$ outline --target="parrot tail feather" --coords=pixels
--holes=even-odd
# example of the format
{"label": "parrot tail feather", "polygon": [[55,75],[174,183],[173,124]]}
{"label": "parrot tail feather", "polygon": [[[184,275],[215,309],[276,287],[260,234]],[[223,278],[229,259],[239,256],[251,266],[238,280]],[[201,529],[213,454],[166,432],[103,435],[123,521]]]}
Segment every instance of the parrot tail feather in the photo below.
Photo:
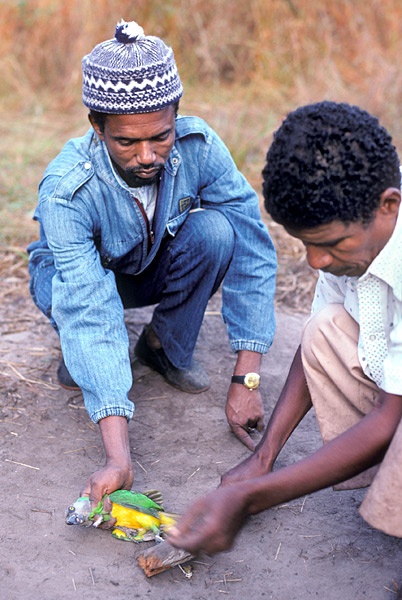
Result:
{"label": "parrot tail feather", "polygon": [[163,532],[167,531],[176,524],[180,517],[180,515],[178,514],[172,513],[160,512],[159,515],[160,520],[160,524],[159,529],[160,527],[161,532]]}
{"label": "parrot tail feather", "polygon": [[142,493],[146,496],[161,507],[163,508],[163,498],[162,493],[158,490],[149,490]]}

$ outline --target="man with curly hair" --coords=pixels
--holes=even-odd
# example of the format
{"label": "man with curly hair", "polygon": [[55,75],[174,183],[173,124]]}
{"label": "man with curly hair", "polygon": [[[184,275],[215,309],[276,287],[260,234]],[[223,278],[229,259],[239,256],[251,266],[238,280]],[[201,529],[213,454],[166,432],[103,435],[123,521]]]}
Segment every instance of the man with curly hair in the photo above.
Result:
{"label": "man with curly hair", "polygon": [[[263,172],[265,207],[275,221],[283,225],[288,233],[304,243],[310,267],[320,270],[311,315],[306,325],[286,382],[261,441],[253,455],[222,477],[222,486],[197,502],[189,511],[172,535],[172,543],[191,551],[216,552],[230,547],[246,516],[332,485],[338,490],[372,485],[360,508],[360,514],[372,525],[391,535],[402,537],[402,511],[400,501],[402,478],[400,459],[402,450],[402,217],[398,216],[401,199],[399,160],[390,136],[374,117],[357,107],[328,101],[299,108],[289,115],[275,135]],[[285,442],[313,405],[324,443],[322,448],[297,463],[273,472],[274,463]]]}

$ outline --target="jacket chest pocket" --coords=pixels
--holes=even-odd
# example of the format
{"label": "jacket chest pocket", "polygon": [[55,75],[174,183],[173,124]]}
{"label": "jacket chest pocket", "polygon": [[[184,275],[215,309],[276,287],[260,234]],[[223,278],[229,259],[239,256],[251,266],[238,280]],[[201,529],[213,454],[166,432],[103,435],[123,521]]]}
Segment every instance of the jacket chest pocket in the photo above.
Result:
{"label": "jacket chest pocket", "polygon": [[189,203],[185,210],[175,217],[168,220],[166,227],[169,234],[174,237],[187,218],[189,214],[192,207],[191,203]]}

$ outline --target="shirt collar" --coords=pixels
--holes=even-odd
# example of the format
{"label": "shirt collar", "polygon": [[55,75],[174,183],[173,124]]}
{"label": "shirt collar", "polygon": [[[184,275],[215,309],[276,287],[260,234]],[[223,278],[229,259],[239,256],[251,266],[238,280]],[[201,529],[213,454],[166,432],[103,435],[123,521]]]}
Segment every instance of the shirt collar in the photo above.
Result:
{"label": "shirt collar", "polygon": [[368,274],[372,275],[379,278],[389,285],[394,291],[395,295],[401,300],[402,294],[402,211],[400,209],[393,233],[387,243],[371,264],[363,277]]}

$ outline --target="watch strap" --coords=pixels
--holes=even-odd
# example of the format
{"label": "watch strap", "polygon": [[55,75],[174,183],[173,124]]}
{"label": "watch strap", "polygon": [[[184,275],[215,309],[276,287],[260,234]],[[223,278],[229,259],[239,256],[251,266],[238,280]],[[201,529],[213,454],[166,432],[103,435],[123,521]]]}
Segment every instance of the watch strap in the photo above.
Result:
{"label": "watch strap", "polygon": [[233,375],[231,379],[231,381],[232,383],[245,384],[245,376]]}
{"label": "watch strap", "polygon": [[241,384],[248,388],[251,391],[259,387],[260,383],[260,374],[253,372],[251,372],[244,375],[245,376],[233,375],[231,379],[232,383],[236,383]]}

